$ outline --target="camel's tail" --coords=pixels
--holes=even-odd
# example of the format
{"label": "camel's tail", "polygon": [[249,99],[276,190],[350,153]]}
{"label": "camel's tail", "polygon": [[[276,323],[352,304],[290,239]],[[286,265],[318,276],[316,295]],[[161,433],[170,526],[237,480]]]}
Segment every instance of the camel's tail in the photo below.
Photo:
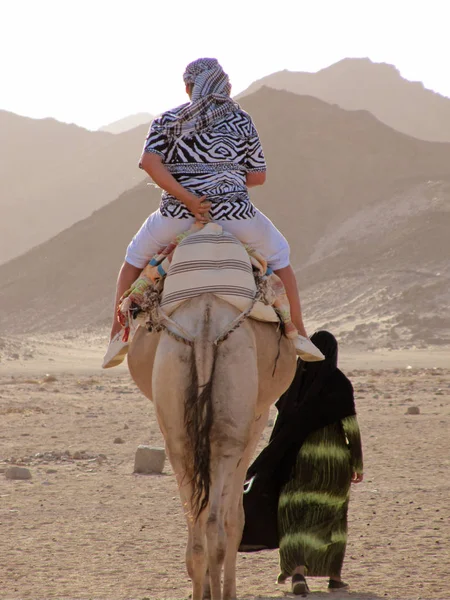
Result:
{"label": "camel's tail", "polygon": [[198,519],[199,515],[208,506],[211,481],[211,450],[210,435],[214,417],[212,396],[214,373],[217,355],[217,345],[212,343],[209,338],[210,322],[210,310],[207,306],[205,313],[203,331],[196,339],[194,343],[194,352],[192,353],[191,382],[185,402],[184,422],[192,454],[193,469],[192,474],[192,483],[193,489],[192,502],[193,519]]}

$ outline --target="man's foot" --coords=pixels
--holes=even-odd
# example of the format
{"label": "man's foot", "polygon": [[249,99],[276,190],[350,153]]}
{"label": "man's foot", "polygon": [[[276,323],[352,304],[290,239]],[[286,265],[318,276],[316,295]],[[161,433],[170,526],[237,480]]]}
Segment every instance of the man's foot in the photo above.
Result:
{"label": "man's foot", "polygon": [[349,588],[349,584],[346,583],[342,581],[335,580],[330,578],[328,586],[328,590],[332,591],[336,591],[338,590],[343,591]]}
{"label": "man's foot", "polygon": [[294,338],[292,338],[297,354],[302,360],[306,362],[310,362],[321,361],[325,359],[324,354],[313,344],[309,338],[299,335]]}
{"label": "man's foot", "polygon": [[113,367],[117,366],[122,363],[128,351],[129,343],[122,341],[122,330],[113,337],[109,343],[107,350],[104,356],[102,367],[104,369]]}
{"label": "man's foot", "polygon": [[299,595],[306,596],[309,592],[309,588],[307,584],[306,580],[304,576],[298,573],[297,573],[292,576],[292,593],[295,595]]}

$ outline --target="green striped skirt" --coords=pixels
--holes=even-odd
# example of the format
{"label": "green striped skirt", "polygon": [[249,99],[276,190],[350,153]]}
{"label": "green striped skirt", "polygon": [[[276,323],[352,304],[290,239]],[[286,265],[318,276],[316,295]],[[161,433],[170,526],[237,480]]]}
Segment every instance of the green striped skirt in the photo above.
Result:
{"label": "green striped skirt", "polygon": [[309,576],[340,576],[347,542],[347,516],[352,469],[350,452],[341,423],[336,423],[310,434],[299,451],[293,476],[283,488],[280,496],[278,510],[278,521],[280,540],[280,566],[283,574],[290,576],[296,567],[304,566]]}

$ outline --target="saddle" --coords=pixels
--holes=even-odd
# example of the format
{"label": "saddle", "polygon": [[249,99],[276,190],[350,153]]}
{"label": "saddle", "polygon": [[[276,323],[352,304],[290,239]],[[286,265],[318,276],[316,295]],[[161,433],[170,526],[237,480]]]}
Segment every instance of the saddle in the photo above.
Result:
{"label": "saddle", "polygon": [[125,329],[123,341],[128,339],[132,319],[137,318],[137,322],[148,327],[161,318],[155,317],[155,313],[168,318],[184,302],[202,294],[209,293],[214,294],[236,307],[242,314],[261,321],[276,323],[282,322],[285,334],[290,338],[291,330],[297,332],[291,321],[289,306],[282,281],[267,267],[266,260],[252,249],[246,246],[216,223],[201,224],[196,223],[150,260],[139,277],[121,299],[118,316]]}

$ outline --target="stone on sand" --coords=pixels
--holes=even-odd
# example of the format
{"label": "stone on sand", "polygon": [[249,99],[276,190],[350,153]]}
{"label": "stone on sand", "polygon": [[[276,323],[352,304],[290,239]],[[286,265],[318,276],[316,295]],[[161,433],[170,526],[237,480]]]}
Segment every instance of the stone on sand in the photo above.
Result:
{"label": "stone on sand", "polygon": [[57,378],[54,376],[50,374],[45,374],[45,375],[42,380],[42,383],[51,383],[57,381]]}
{"label": "stone on sand", "polygon": [[412,415],[416,415],[420,414],[420,408],[417,406],[411,406],[407,408],[406,414]]}
{"label": "stone on sand", "polygon": [[166,456],[164,448],[156,447],[151,447],[144,445],[139,445],[136,452],[135,457],[134,472],[137,473],[143,474],[162,473]]}
{"label": "stone on sand", "polygon": [[13,480],[27,480],[32,478],[31,472],[28,468],[17,466],[11,466],[6,469],[5,474],[5,478]]}

